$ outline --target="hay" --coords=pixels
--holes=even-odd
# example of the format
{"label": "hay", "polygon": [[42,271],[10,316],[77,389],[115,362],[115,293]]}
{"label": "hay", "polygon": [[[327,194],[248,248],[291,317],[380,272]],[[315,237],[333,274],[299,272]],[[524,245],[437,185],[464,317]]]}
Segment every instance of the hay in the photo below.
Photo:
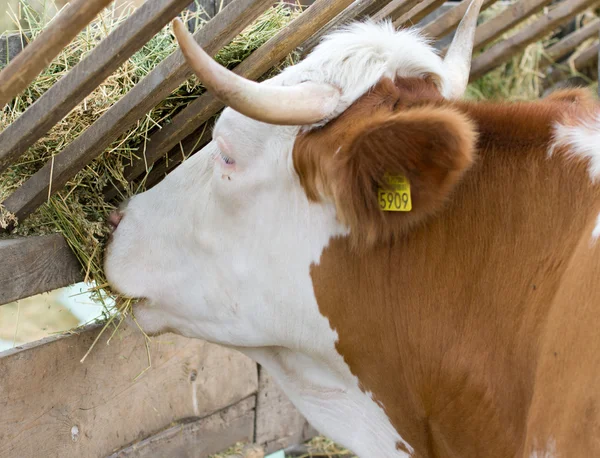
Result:
{"label": "hay", "polygon": [[[123,198],[146,190],[143,185],[133,187],[123,175],[126,166],[143,157],[145,146],[149,137],[205,90],[194,77],[183,84],[166,99],[143,117],[136,126],[114,141],[105,152],[68,182],[65,188],[52,197],[25,221],[19,222],[0,205],[0,227],[5,228],[12,223],[18,223],[10,235],[17,236],[40,235],[56,232],[62,233],[83,266],[94,299],[105,306],[101,319],[110,321],[116,311],[126,311],[129,301],[115,303],[111,300],[117,297],[109,289],[102,267],[104,248],[109,236],[109,230],[105,222],[108,215],[115,207],[116,202],[107,202],[102,195],[106,185],[116,184],[125,189]],[[178,48],[168,25],[129,59],[99,87],[23,155],[0,178],[0,203],[78,136],[121,98],[165,58]],[[110,7],[74,39],[24,93],[16,98],[0,112],[0,131],[10,124],[93,49],[95,45],[125,20],[126,16],[116,17]],[[230,68],[234,67],[294,19],[300,12],[281,3],[269,9],[217,55],[216,60]],[[28,5],[26,0],[21,0],[19,12],[31,26],[30,33],[34,39],[44,28],[44,20]],[[194,21],[200,28],[206,21],[207,15],[199,7],[197,12],[186,12],[186,20]],[[16,24],[22,19],[14,17]]]}
{"label": "hay", "polygon": [[[303,446],[293,448],[304,449],[307,453],[299,452],[294,452],[286,455],[287,458],[357,458],[353,453],[323,436],[317,436],[312,439]],[[250,458],[253,454],[245,454],[244,448],[248,445],[243,442],[239,442],[228,449],[220,453],[212,455],[209,458]]]}
{"label": "hay", "polygon": [[337,444],[325,437],[321,436],[317,436],[307,443],[309,451],[310,452],[297,458],[321,457],[340,458],[357,458],[352,452]]}
{"label": "hay", "polygon": [[[472,100],[502,100],[519,101],[536,100],[543,96],[544,92],[548,87],[547,74],[540,69],[540,64],[545,56],[545,49],[557,41],[553,36],[554,32],[550,32],[546,37],[529,45],[520,53],[512,57],[509,61],[469,84],[466,94],[466,98]],[[545,14],[544,10],[531,16],[486,46],[482,52],[533,23]],[[510,6],[506,4],[496,4],[481,13],[481,17],[485,22]],[[586,77],[574,69],[567,66],[560,66],[567,76],[577,76]],[[587,42],[579,45],[578,50],[584,49],[590,44]],[[586,13],[589,18],[596,17],[591,13]],[[593,82],[589,81],[593,88]]]}
{"label": "hay", "polygon": [[[540,97],[543,74],[538,69],[545,43],[537,42],[526,47],[524,51],[472,83],[467,87],[466,98],[472,100],[532,100]],[[482,52],[503,41],[539,18],[541,14],[537,14],[530,17],[483,48]],[[503,11],[511,5],[503,4],[495,4],[481,13],[481,19],[486,22]]]}

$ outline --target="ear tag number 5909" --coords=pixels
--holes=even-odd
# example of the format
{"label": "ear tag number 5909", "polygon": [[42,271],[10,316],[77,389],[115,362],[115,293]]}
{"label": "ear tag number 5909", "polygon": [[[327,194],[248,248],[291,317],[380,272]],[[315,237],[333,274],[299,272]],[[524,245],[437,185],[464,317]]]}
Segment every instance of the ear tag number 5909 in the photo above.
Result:
{"label": "ear tag number 5909", "polygon": [[412,203],[410,185],[408,180],[406,177],[399,175],[392,175],[385,173],[384,179],[390,188],[384,189],[378,189],[378,200],[380,208],[384,211],[394,211],[407,212],[412,210]]}

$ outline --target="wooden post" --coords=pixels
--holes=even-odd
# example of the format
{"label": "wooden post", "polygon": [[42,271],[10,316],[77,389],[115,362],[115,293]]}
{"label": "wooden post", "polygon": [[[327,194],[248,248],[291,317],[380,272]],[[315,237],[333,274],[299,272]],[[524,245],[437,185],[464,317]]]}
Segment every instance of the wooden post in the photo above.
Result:
{"label": "wooden post", "polygon": [[[53,193],[58,192],[79,171],[99,155],[113,140],[124,132],[192,74],[180,51],[175,51],[159,65],[84,132],[55,157],[53,163],[49,162],[30,178],[4,202],[6,209],[22,220],[47,200],[49,185]],[[274,0],[237,0],[222,11],[194,35],[196,39],[206,51],[214,55],[272,4]]]}
{"label": "wooden post", "polygon": [[[140,441],[136,441],[128,446],[108,456],[107,458],[136,458],[181,457],[207,458],[230,447],[238,442],[253,442],[256,402],[255,396],[251,396],[206,417],[198,419],[188,419],[168,426],[169,428]],[[243,455],[228,456],[228,458],[250,458],[254,455]]]}
{"label": "wooden post", "polygon": [[567,22],[577,14],[583,11],[595,3],[597,0],[566,0],[553,9],[548,14],[541,17],[536,21],[516,34],[493,46],[473,60],[471,71],[471,80],[477,79],[486,73],[509,60],[513,56],[521,51],[530,44],[538,40],[556,28]]}
{"label": "wooden post", "polygon": [[318,434],[308,423],[306,419],[300,414],[282,390],[263,368],[258,366],[258,392],[256,406],[256,419],[255,442],[264,447],[268,454],[284,448],[292,444],[302,443]]}
{"label": "wooden post", "polygon": [[4,107],[9,101],[25,89],[41,72],[86,25],[103,9],[113,0],[75,0],[66,6],[40,35],[0,72],[0,108]]}

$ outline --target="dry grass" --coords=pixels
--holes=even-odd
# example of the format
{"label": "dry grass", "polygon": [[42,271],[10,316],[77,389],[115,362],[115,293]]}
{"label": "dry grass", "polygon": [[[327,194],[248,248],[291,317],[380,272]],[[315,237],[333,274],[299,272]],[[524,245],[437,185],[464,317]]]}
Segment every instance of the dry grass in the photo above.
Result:
{"label": "dry grass", "polygon": [[322,436],[317,436],[308,443],[309,453],[305,455],[301,455],[299,458],[319,457],[340,458],[357,458],[352,452],[342,447],[330,440]]}
{"label": "dry grass", "polygon": [[[305,448],[307,452],[302,454],[294,453],[286,456],[286,458],[357,458],[352,452],[336,444],[332,441],[322,436],[318,436],[307,442]],[[210,456],[210,458],[245,458],[244,451],[245,443],[239,442],[223,452]]]}

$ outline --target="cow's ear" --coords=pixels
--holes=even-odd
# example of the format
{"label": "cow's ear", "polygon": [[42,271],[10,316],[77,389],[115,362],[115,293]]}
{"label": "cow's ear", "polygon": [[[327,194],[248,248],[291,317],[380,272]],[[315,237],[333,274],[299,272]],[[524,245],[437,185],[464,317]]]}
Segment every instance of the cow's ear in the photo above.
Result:
{"label": "cow's ear", "polygon": [[[334,178],[331,183],[339,217],[350,226],[352,239],[360,246],[369,246],[381,239],[399,235],[441,208],[462,175],[472,165],[477,136],[474,124],[466,115],[451,107],[426,106],[393,113],[378,114],[364,124],[334,158]],[[403,192],[394,202],[389,194],[378,191],[394,188],[394,179],[402,181],[402,177],[406,179],[410,188],[410,196]],[[411,211],[383,211],[382,206],[406,210],[410,203]]]}

